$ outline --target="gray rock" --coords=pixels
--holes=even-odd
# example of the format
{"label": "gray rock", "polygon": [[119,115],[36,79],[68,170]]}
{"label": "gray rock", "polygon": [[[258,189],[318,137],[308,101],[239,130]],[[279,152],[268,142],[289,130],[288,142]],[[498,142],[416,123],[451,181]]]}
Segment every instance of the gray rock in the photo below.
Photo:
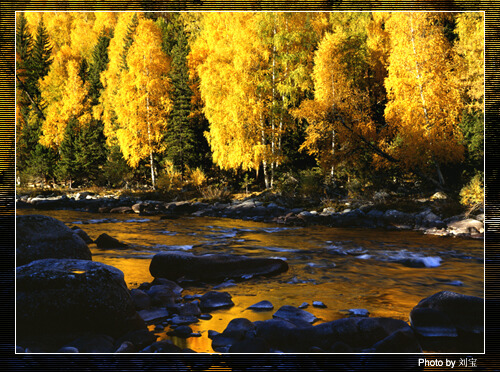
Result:
{"label": "gray rock", "polygon": [[369,311],[365,309],[349,309],[348,312],[349,316],[358,317],[368,317],[369,315]]}
{"label": "gray rock", "polygon": [[121,242],[105,233],[102,233],[95,241],[96,244],[99,249],[121,249],[128,248],[127,244]]}
{"label": "gray rock", "polygon": [[163,306],[163,307],[171,305],[175,305],[177,296],[168,286],[164,285],[153,285],[146,293],[150,296],[152,306]]}
{"label": "gray rock", "polygon": [[221,308],[225,308],[234,306],[234,304],[229,293],[223,292],[210,291],[203,295],[200,299],[200,309],[205,312]]}
{"label": "gray rock", "polygon": [[135,307],[124,280],[123,272],[115,268],[101,263],[84,260],[60,259],[44,259],[16,268],[16,282],[17,286],[16,297],[17,331],[21,333],[63,331],[63,332],[96,330],[110,335],[145,326],[135,311]]}
{"label": "gray rock", "polygon": [[149,309],[151,306],[151,300],[148,294],[145,292],[139,289],[132,289],[130,292],[133,301],[137,310],[142,310]]}
{"label": "gray rock", "polygon": [[147,309],[138,311],[138,313],[143,320],[148,323],[149,323],[165,319],[169,316],[169,312],[165,309],[161,308],[157,308],[153,309]]}
{"label": "gray rock", "polygon": [[420,344],[416,336],[411,328],[403,328],[388,336],[382,340],[378,342],[373,345],[370,351],[377,353],[422,353],[422,349]]}
{"label": "gray rock", "polygon": [[170,320],[171,325],[185,325],[189,324],[196,323],[198,322],[198,318],[196,316],[190,315],[179,315],[175,314]]}
{"label": "gray rock", "polygon": [[248,308],[248,309],[256,311],[269,311],[273,309],[274,307],[270,301],[264,300],[252,305]]}
{"label": "gray rock", "polygon": [[191,327],[190,327],[186,325],[182,325],[182,326],[177,327],[173,330],[169,332],[168,331],[168,335],[174,336],[182,338],[186,338],[191,337],[192,333],[193,333]]}
{"label": "gray rock", "polygon": [[50,258],[91,260],[92,256],[89,248],[82,238],[62,222],[54,218],[40,215],[25,215],[16,217],[16,265],[21,266],[36,260]]}
{"label": "gray rock", "polygon": [[255,326],[252,322],[247,319],[243,318],[238,318],[231,320],[225,330],[221,333],[211,333],[212,347],[215,351],[224,352],[228,351],[231,346],[235,343],[247,339],[253,339],[255,336]]}
{"label": "gray rock", "polygon": [[122,343],[115,352],[116,353],[132,353],[136,352],[136,349],[134,345],[129,341],[126,341]]}
{"label": "gray rock", "polygon": [[452,352],[479,352],[484,350],[484,300],[478,297],[465,295],[449,291],[442,291],[420,301],[413,309],[410,314],[410,318],[411,326],[421,338],[424,349],[429,350]]}
{"label": "gray rock", "polygon": [[134,213],[133,209],[131,207],[127,206],[120,206],[122,207],[117,207],[113,208],[108,212],[113,213],[123,213],[121,214],[130,213]]}
{"label": "gray rock", "polygon": [[244,256],[221,254],[198,256],[185,252],[162,252],[155,255],[152,260],[149,269],[152,276],[156,278],[163,278],[174,280],[181,278],[192,280],[213,281],[221,281],[227,278],[231,278],[240,279],[247,275],[255,276],[262,275],[273,275],[286,271],[288,268],[286,261],[280,259],[264,258],[251,258]]}
{"label": "gray rock", "polygon": [[273,314],[273,318],[280,318],[288,321],[292,323],[301,322],[305,322],[311,324],[318,320],[314,315],[308,312],[298,308],[288,305],[284,305]]}
{"label": "gray rock", "polygon": [[94,242],[85,231],[78,227],[74,226],[75,227],[72,227],[73,232],[82,238],[86,244],[91,244]]}
{"label": "gray rock", "polygon": [[467,234],[471,234],[484,233],[484,226],[483,222],[473,219],[469,218],[469,219],[462,220],[454,222],[448,224],[448,229],[452,234],[456,235]]}
{"label": "gray rock", "polygon": [[312,305],[314,306],[312,307],[323,308],[327,308],[327,307],[323,302],[319,301],[314,301]]}

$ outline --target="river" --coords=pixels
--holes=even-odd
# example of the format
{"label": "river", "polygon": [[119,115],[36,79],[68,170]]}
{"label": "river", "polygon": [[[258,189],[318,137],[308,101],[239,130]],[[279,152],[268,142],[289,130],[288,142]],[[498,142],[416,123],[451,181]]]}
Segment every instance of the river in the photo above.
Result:
{"label": "river", "polygon": [[[70,210],[40,211],[21,209],[16,214],[45,214],[56,218],[71,226],[79,226],[94,240],[103,232],[131,246],[127,250],[102,250],[90,244],[93,260],[113,266],[123,271],[128,288],[137,288],[141,283],[153,281],[149,271],[150,259],[160,251],[181,250],[196,254],[215,253],[241,254],[251,257],[278,257],[287,260],[290,268],[287,272],[268,278],[253,278],[219,290],[230,293],[235,304],[233,308],[214,311],[210,320],[202,320],[190,326],[194,332],[200,332],[202,336],[185,339],[170,338],[176,345],[199,352],[212,352],[211,341],[207,336],[208,330],[223,331],[231,319],[242,317],[253,321],[270,319],[275,311],[283,305],[298,306],[305,302],[321,301],[328,307],[322,308],[310,306],[306,309],[320,319],[318,323],[346,317],[348,309],[362,308],[368,310],[371,317],[390,317],[408,321],[410,311],[420,300],[442,290],[449,290],[468,295],[484,297],[484,241],[426,235],[412,231],[390,231],[373,229],[335,228],[321,226],[299,227],[230,219],[203,217],[185,217],[174,220],[162,220],[157,216],[148,217],[126,214],[96,214]],[[262,300],[268,300],[275,306],[273,311],[255,312],[246,308]],[[187,287],[182,294],[202,294],[213,289],[212,285],[199,287]],[[168,338],[166,331],[158,331],[158,340]]]}

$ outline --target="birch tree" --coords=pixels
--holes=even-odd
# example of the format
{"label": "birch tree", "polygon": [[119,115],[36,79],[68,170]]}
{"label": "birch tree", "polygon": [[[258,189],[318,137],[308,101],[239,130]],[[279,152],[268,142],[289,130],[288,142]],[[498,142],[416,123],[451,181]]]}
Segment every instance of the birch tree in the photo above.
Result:
{"label": "birch tree", "polygon": [[137,167],[142,159],[149,158],[149,163],[153,188],[155,188],[155,176],[154,153],[163,151],[161,144],[166,128],[166,118],[171,108],[171,101],[169,97],[169,83],[168,74],[170,67],[170,60],[163,52],[161,46],[161,32],[153,21],[141,19],[139,23],[126,59],[128,70],[122,74],[115,107],[118,125],[116,135],[119,145],[124,157],[130,166]]}
{"label": "birch tree", "polygon": [[390,36],[392,45],[389,59],[388,76],[385,82],[389,100],[385,110],[385,119],[393,132],[394,138],[391,142],[386,144],[387,151],[397,157],[408,170],[427,170],[431,165],[436,169],[439,184],[445,183],[441,170],[441,164],[462,161],[464,148],[461,144],[461,134],[458,124],[463,106],[457,81],[454,71],[454,62],[453,51],[441,28],[431,13],[421,13],[393,13],[386,23],[386,29]]}

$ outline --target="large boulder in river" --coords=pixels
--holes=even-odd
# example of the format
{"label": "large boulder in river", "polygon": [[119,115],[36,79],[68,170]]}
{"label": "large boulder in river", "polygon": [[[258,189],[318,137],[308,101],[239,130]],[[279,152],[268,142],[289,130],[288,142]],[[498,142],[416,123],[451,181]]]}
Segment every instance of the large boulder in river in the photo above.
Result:
{"label": "large boulder in river", "polygon": [[479,297],[465,295],[449,291],[442,291],[420,301],[413,309],[410,314],[410,321],[412,327],[419,337],[424,349],[432,351],[455,352],[482,352],[484,345],[484,300]]}
{"label": "large boulder in river", "polygon": [[63,333],[95,331],[113,336],[119,335],[133,329],[144,327],[144,323],[138,317],[131,297],[124,280],[123,272],[111,266],[96,262],[84,260],[62,259],[43,259],[16,268],[16,307],[18,336],[24,336],[39,333]]}
{"label": "large boulder in river", "polygon": [[49,258],[66,259],[74,259],[91,260],[92,256],[89,248],[80,236],[68,227],[62,222],[52,217],[40,215],[25,215],[16,217],[16,265],[20,266],[36,260]]}
{"label": "large boulder in river", "polygon": [[225,254],[204,255],[198,256],[185,252],[162,252],[155,255],[152,260],[149,268],[152,276],[156,278],[164,278],[172,280],[176,280],[182,278],[187,280],[214,281],[221,281],[227,278],[240,279],[245,279],[254,276],[277,274],[288,270],[288,265],[285,260],[268,258],[250,258],[245,256],[241,256]]}

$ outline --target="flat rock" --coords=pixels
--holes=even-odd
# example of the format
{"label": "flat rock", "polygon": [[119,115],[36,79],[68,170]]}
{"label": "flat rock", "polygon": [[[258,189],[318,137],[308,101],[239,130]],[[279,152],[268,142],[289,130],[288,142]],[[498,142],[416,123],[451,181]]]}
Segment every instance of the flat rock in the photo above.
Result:
{"label": "flat rock", "polygon": [[309,323],[311,324],[318,320],[314,315],[308,312],[298,308],[288,305],[284,305],[273,314],[273,318],[280,318],[288,321],[294,323],[298,321],[303,322]]}
{"label": "flat rock", "polygon": [[169,313],[166,309],[160,308],[157,308],[153,309],[146,309],[138,311],[138,313],[144,321],[148,323],[151,322],[157,321],[162,319],[166,319],[169,315]]}
{"label": "flat rock", "polygon": [[280,259],[264,258],[251,258],[243,256],[224,254],[218,254],[198,256],[185,252],[162,252],[155,255],[152,260],[149,269],[152,276],[156,278],[164,278],[172,280],[177,280],[181,278],[189,280],[212,281],[223,281],[230,278],[236,279],[240,279],[251,276],[266,275],[273,275],[286,271],[288,268],[286,261]]}
{"label": "flat rock", "polygon": [[201,310],[205,312],[221,308],[226,308],[234,306],[234,304],[229,293],[223,292],[209,291],[200,298],[200,302],[199,306]]}
{"label": "flat rock", "polygon": [[273,310],[274,306],[273,305],[270,301],[264,300],[252,305],[248,308],[248,309],[256,311],[268,311]]}

